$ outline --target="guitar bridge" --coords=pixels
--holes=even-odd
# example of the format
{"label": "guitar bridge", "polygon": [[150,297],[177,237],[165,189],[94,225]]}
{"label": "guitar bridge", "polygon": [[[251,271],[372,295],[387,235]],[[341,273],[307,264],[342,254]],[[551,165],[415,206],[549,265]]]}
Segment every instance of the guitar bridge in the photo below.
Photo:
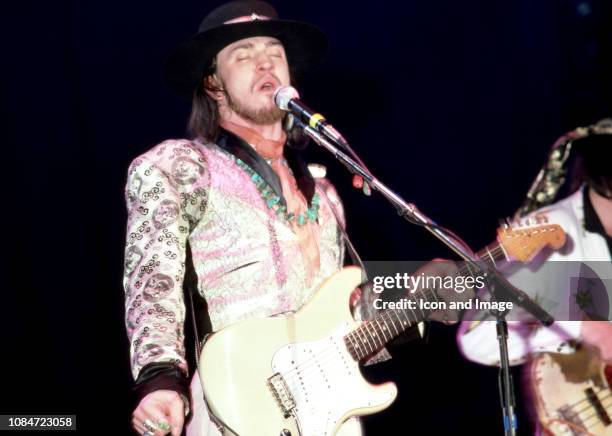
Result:
{"label": "guitar bridge", "polygon": [[[565,422],[566,429],[567,434],[574,436],[580,436],[587,433],[584,424],[575,411],[568,404],[558,409],[558,413],[561,420]],[[567,423],[573,424],[569,426]]]}
{"label": "guitar bridge", "polygon": [[278,404],[285,418],[290,417],[292,412],[296,405],[295,401],[289,389],[280,373],[276,373],[268,379],[267,384]]}

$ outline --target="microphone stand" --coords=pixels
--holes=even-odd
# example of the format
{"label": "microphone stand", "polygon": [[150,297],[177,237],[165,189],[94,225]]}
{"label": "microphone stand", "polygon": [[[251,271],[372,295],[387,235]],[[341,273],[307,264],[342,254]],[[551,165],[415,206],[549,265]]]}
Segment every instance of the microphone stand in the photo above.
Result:
{"label": "microphone stand", "polygon": [[[409,222],[425,228],[464,260],[468,266],[482,273],[486,280],[488,288],[494,300],[503,301],[511,301],[529,312],[541,323],[547,326],[554,322],[553,317],[536,304],[522,291],[512,285],[496,271],[492,267],[485,270],[479,265],[479,260],[472,252],[467,245],[438,225],[418,209],[413,203],[409,203],[382,183],[361,165],[342,151],[323,135],[310,126],[305,124],[296,117],[294,122],[312,139],[318,144],[333,154],[351,173],[363,177],[372,189],[379,191],[384,197],[396,207],[398,214]],[[497,333],[500,350],[500,365],[499,386],[505,435],[516,436],[517,422],[515,411],[515,401],[509,362],[507,340],[507,323],[505,319],[506,312],[494,311],[497,319]]]}

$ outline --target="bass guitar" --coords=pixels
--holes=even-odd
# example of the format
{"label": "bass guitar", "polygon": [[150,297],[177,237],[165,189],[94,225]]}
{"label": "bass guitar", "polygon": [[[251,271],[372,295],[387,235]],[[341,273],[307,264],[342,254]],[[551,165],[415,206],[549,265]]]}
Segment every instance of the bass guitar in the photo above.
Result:
{"label": "bass guitar", "polygon": [[587,347],[581,347],[573,354],[543,353],[532,359],[526,368],[527,374],[527,382],[531,399],[534,404],[538,419],[548,434],[560,436],[612,436],[612,393],[610,388],[612,380],[612,367],[602,362],[595,350]]}

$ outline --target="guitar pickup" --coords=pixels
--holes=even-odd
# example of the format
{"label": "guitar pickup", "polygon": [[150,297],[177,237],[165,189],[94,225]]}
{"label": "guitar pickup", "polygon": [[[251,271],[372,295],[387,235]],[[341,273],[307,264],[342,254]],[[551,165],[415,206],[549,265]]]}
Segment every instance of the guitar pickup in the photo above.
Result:
{"label": "guitar pickup", "polygon": [[267,380],[267,383],[285,418],[290,417],[292,412],[296,406],[296,403],[284,379],[280,373],[276,373]]}

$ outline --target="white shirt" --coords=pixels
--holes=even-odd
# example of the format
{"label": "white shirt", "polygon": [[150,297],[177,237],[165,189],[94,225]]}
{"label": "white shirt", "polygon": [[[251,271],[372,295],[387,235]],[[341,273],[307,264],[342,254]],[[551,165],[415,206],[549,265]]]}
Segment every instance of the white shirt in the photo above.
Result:
{"label": "white shirt", "polygon": [[[515,365],[525,362],[532,352],[547,352],[570,353],[574,351],[575,341],[580,339],[581,321],[563,321],[569,319],[576,319],[576,314],[572,312],[571,301],[576,290],[568,288],[567,274],[556,274],[554,270],[589,266],[607,285],[607,295],[611,296],[612,260],[605,238],[597,233],[586,231],[584,225],[583,193],[581,188],[571,196],[552,205],[536,211],[535,215],[548,221],[548,224],[559,224],[566,231],[566,245],[556,252],[546,248],[529,264],[514,266],[507,277],[510,282],[526,292],[559,320],[547,328],[537,324],[514,321],[508,321],[508,345],[510,364]],[[457,337],[459,348],[468,360],[487,365],[499,365],[499,349],[496,331],[495,321],[463,321],[460,326]],[[584,270],[573,272],[584,277]],[[477,318],[476,314],[471,314],[473,319]],[[584,262],[582,266],[577,261]]]}

